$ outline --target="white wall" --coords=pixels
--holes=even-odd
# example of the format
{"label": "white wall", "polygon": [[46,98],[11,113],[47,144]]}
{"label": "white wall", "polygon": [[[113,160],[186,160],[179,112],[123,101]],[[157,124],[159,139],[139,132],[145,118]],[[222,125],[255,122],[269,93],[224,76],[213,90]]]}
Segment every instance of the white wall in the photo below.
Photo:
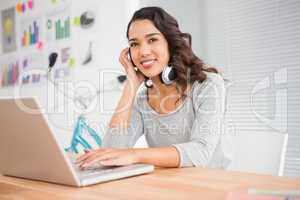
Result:
{"label": "white wall", "polygon": [[[289,9],[293,7],[287,1],[256,1],[254,2],[246,1],[205,0],[205,7],[207,27],[207,58],[212,65],[222,66],[224,73],[233,83],[230,89],[228,111],[228,116],[236,123],[236,133],[234,138],[235,160],[230,168],[245,171],[277,175],[282,161],[282,151],[285,137],[287,133],[287,107],[287,101],[281,92],[287,91],[287,86],[282,85],[281,89],[277,88],[273,92],[272,85],[276,85],[277,80],[285,80],[287,75],[283,72],[288,65],[283,60],[297,59],[297,56],[286,53],[291,47],[286,47],[283,45],[296,38],[289,33],[280,31],[292,29],[292,18],[285,18],[284,13],[290,13]],[[254,99],[254,104],[251,100],[253,91],[258,84],[263,83],[263,80],[269,82],[271,86],[265,85],[267,87],[259,93]],[[272,124],[261,119],[266,116]],[[277,77],[273,83],[272,80],[273,76]],[[256,110],[260,115],[255,115]]]}
{"label": "white wall", "polygon": [[[127,46],[126,31],[127,24],[138,3],[137,0],[124,1],[118,0],[104,0],[100,1],[92,0],[87,0],[83,1],[71,1],[71,17],[80,16],[81,13],[87,10],[95,11],[96,19],[94,26],[88,30],[84,30],[77,27],[73,27],[71,44],[72,48],[72,54],[76,60],[76,64],[70,76],[66,80],[70,81],[73,88],[85,87],[85,85],[91,86],[93,93],[103,85],[107,88],[111,88],[114,90],[103,93],[97,99],[97,104],[87,115],[87,119],[93,127],[103,134],[103,130],[106,126],[119,99],[121,87],[116,80],[116,75],[122,74],[122,68],[118,61],[120,51]],[[62,113],[49,114],[50,125],[54,128],[57,135],[64,146],[69,145],[75,118],[78,114],[72,101],[68,101]],[[39,85],[32,85],[21,87],[15,87],[20,90],[21,96],[36,96],[39,100],[44,108],[52,108],[57,100],[62,103],[64,98],[60,92],[54,93],[52,83]],[[93,62],[84,67],[81,63],[87,49],[89,41],[93,41]],[[35,0],[35,9],[41,13],[49,10],[49,5],[51,1]],[[0,10],[15,6],[18,0],[0,0]],[[0,96],[14,96],[14,87],[8,87],[6,88],[0,88]],[[0,57],[5,59],[8,56],[20,56],[21,51],[17,49],[17,52],[8,54],[1,54]],[[47,44],[45,44],[44,56],[47,64]],[[102,72],[104,75],[104,80],[99,80]]]}
{"label": "white wall", "polygon": [[[259,40],[262,36],[259,27],[263,27],[263,23],[269,22],[272,18],[271,13],[272,9],[266,10],[263,14],[259,11],[270,7],[276,2],[272,1],[266,2],[262,1],[250,3],[249,1],[204,0],[199,1],[163,0],[152,1],[150,0],[141,0],[141,6],[161,6],[178,19],[179,24],[183,31],[190,32],[193,38],[193,45],[195,53],[207,63],[213,66],[217,66],[224,76],[234,82],[229,89],[228,120],[235,129],[233,136],[234,160],[229,169],[276,175],[278,174],[281,160],[281,152],[285,135],[271,129],[255,118],[254,113],[251,113],[251,107],[248,103],[251,93],[251,89],[255,86],[255,82],[259,81],[270,75],[275,68],[256,62],[255,55],[259,55],[261,52],[249,52],[249,48],[254,49],[259,49],[262,42],[256,42],[248,43],[247,37],[252,33],[256,34]],[[255,62],[258,68],[261,67],[262,72],[256,71],[260,75],[249,81],[246,73],[244,78],[241,73],[246,66],[242,64],[238,65],[239,59],[239,55],[244,55],[248,52],[249,60],[247,60],[249,67]],[[248,30],[246,25],[242,26],[248,22],[257,25],[252,31],[240,33],[237,31],[244,30]],[[241,99],[240,99],[242,89],[249,94]],[[279,45],[273,46],[271,41],[268,43],[268,34],[265,41],[272,47],[279,48]],[[275,63],[279,56],[277,53],[273,58]],[[252,10],[247,8],[250,4],[255,7]],[[240,108],[240,102],[246,102]],[[255,18],[255,15],[260,16],[260,18]],[[254,131],[256,126],[259,131]],[[268,51],[272,53],[271,47]],[[245,78],[248,82],[246,86]],[[267,50],[263,54],[268,53]],[[246,128],[249,124],[250,128]],[[247,126],[247,120],[249,121]]]}

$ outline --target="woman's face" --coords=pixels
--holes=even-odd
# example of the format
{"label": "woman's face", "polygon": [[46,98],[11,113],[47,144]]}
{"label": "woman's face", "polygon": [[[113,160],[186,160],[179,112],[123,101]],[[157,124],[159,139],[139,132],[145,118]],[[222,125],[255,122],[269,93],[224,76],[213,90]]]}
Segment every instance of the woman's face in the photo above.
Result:
{"label": "woman's face", "polygon": [[145,76],[150,77],[154,77],[160,74],[168,63],[170,58],[167,41],[163,34],[156,28],[150,20],[137,20],[132,23],[129,28],[128,35],[131,56],[134,63],[137,67]]}

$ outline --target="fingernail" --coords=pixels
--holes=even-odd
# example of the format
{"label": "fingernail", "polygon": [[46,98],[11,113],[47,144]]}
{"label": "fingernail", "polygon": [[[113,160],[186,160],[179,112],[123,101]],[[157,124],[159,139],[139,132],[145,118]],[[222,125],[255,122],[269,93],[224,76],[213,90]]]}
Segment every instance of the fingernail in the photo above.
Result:
{"label": "fingernail", "polygon": [[87,163],[85,163],[81,166],[85,167],[89,164]]}

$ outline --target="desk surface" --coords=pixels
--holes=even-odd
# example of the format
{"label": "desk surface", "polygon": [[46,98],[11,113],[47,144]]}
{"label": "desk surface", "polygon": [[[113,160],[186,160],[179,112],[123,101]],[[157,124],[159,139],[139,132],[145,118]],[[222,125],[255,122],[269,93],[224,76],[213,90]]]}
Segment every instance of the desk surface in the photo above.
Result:
{"label": "desk surface", "polygon": [[278,177],[248,173],[199,168],[184,168],[182,169],[156,169],[154,173],[95,185],[82,188],[77,188],[36,181],[22,179],[3,176],[0,175],[0,199],[46,199],[74,199],[150,199],[204,199],[211,200],[220,199],[224,200],[228,192],[235,192],[242,191],[246,192],[248,188],[300,190],[300,179],[294,179],[283,177]]}

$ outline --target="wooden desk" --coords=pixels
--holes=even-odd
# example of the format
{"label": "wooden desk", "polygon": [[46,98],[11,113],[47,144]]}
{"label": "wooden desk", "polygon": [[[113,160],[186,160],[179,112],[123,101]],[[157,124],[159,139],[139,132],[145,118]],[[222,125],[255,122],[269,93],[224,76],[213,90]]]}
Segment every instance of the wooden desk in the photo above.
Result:
{"label": "wooden desk", "polygon": [[300,190],[300,179],[291,179],[283,177],[278,177],[263,175],[259,175],[247,173],[198,168],[186,168],[182,169],[156,169],[154,173],[95,185],[82,188],[78,188],[22,179],[3,176],[0,175],[0,199],[78,199],[131,199],[148,199],[152,200],[161,199],[201,199],[206,200],[225,199],[227,193],[233,191],[247,191],[248,188],[269,189],[279,189]]}

